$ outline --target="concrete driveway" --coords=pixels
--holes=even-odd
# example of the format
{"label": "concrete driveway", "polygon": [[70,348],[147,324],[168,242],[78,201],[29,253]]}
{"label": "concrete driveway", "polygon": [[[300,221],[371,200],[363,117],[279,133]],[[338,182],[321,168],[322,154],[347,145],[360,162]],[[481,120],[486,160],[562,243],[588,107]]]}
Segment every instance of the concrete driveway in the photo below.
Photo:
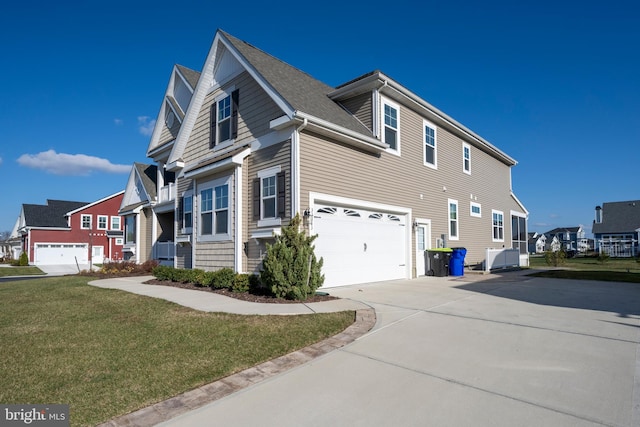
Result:
{"label": "concrete driveway", "polygon": [[509,426],[640,426],[640,285],[527,278],[518,272],[500,275],[441,278],[429,277],[411,281],[398,281],[332,289],[332,294],[365,302],[376,309],[378,323],[370,332],[351,344],[282,374],[161,424],[167,426],[231,425],[242,426]]}
{"label": "concrete driveway", "polygon": [[55,276],[72,275],[77,274],[81,271],[91,269],[89,264],[62,264],[58,265],[37,265],[43,272],[49,276]]}

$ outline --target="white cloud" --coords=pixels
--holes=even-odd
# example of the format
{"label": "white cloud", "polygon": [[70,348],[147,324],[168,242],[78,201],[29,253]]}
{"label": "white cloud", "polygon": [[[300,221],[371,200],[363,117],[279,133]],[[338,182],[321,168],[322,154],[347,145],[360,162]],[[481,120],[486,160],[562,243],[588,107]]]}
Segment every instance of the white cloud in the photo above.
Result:
{"label": "white cloud", "polygon": [[39,169],[52,174],[58,175],[81,176],[85,176],[89,175],[93,172],[120,173],[129,173],[131,169],[131,165],[122,165],[112,164],[109,160],[82,154],[74,154],[56,153],[53,149],[33,155],[29,154],[24,154],[19,157],[17,161],[20,165],[35,169]]}
{"label": "white cloud", "polygon": [[1,165],[3,161],[1,157],[0,158],[0,165]]}
{"label": "white cloud", "polygon": [[117,118],[114,119],[114,123],[116,126],[120,126],[123,125],[123,120],[118,118]]}
{"label": "white cloud", "polygon": [[150,117],[146,116],[140,116],[139,118],[138,116],[138,121],[139,129],[140,133],[146,136],[151,136],[152,133],[155,126],[156,120],[151,120]]}

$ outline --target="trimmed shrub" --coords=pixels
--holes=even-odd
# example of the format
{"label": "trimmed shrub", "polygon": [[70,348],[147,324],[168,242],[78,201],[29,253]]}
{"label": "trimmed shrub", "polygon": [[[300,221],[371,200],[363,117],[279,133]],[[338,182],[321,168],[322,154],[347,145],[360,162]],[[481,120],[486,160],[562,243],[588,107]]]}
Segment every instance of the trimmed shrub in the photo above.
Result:
{"label": "trimmed shrub", "polygon": [[235,278],[236,274],[231,268],[223,268],[213,272],[213,278],[212,282],[210,286],[214,289],[231,289]]}
{"label": "trimmed shrub", "polygon": [[250,274],[236,274],[232,284],[231,290],[238,293],[247,292],[250,290]]}
{"label": "trimmed shrub", "polygon": [[22,252],[20,256],[18,262],[19,260],[18,266],[27,266],[29,265],[28,256],[26,252]]}
{"label": "trimmed shrub", "polygon": [[545,260],[547,265],[557,267],[563,265],[565,262],[566,254],[564,250],[560,250],[556,251],[545,251]]}
{"label": "trimmed shrub", "polygon": [[297,213],[288,226],[282,228],[282,234],[275,236],[276,241],[273,245],[267,244],[267,252],[263,262],[263,269],[260,275],[260,279],[271,291],[277,297],[289,299],[303,300],[314,293],[324,283],[324,277],[321,273],[323,259],[317,260],[315,256],[313,242],[318,236],[307,236],[305,232],[300,230],[301,219]]}
{"label": "trimmed shrub", "polygon": [[175,274],[175,269],[172,267],[160,265],[159,265],[152,269],[152,275],[158,280],[166,280],[173,281],[173,278]]}

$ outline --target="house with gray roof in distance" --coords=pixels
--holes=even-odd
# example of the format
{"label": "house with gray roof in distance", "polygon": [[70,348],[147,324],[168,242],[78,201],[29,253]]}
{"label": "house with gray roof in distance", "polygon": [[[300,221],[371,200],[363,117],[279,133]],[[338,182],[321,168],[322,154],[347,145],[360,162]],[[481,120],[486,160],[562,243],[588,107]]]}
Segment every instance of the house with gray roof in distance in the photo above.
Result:
{"label": "house with gray roof in distance", "polygon": [[[156,166],[155,201],[148,190],[144,198],[136,196],[136,188],[143,184],[141,174],[127,185],[121,215],[138,214],[139,222],[131,220],[131,237],[152,236],[149,244],[126,247],[145,252],[137,258],[151,257],[158,243],[174,244],[173,266],[214,270],[227,267],[242,273],[259,273],[267,247],[297,213],[303,218],[303,231],[316,236],[315,253],[324,260],[325,287],[394,279],[407,279],[426,274],[424,250],[442,246],[467,248],[465,264],[480,264],[485,261],[487,248],[515,249],[522,265],[527,265],[527,210],[512,190],[511,177],[516,161],[503,151],[377,69],[332,87],[250,44],[218,30],[200,73],[177,65],[173,68],[146,154]],[[141,213],[153,223],[143,225]]]}
{"label": "house with gray roof in distance", "polygon": [[583,227],[581,225],[573,227],[560,227],[547,231],[545,234],[549,242],[553,241],[555,236],[557,242],[556,247],[561,249],[575,253],[586,253],[589,246]]}
{"label": "house with gray roof in distance", "polygon": [[593,227],[595,250],[601,253],[605,253],[612,257],[633,257],[638,256],[638,242],[640,235],[640,200],[629,200],[631,201],[611,202],[603,203],[602,206],[596,206]]}

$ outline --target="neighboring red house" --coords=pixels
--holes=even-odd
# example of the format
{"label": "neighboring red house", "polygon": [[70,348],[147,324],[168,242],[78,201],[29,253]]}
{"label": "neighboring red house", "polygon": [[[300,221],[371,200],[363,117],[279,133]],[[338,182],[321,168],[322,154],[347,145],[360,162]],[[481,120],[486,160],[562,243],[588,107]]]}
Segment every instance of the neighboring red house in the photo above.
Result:
{"label": "neighboring red house", "polygon": [[108,261],[122,260],[123,230],[123,220],[117,213],[123,198],[124,190],[91,203],[54,200],[48,200],[46,205],[23,204],[18,226],[18,232],[22,238],[22,250],[28,253],[30,263],[37,265],[102,263]]}

